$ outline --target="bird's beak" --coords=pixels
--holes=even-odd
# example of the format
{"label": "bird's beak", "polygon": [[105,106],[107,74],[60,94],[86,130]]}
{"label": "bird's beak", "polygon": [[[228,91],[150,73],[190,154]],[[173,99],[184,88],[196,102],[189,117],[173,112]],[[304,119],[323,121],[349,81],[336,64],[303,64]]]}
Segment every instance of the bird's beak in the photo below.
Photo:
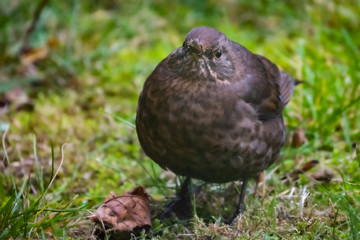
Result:
{"label": "bird's beak", "polygon": [[193,39],[195,40],[191,40],[188,45],[190,47],[191,51],[198,54],[202,53],[202,47],[198,40],[199,39]]}

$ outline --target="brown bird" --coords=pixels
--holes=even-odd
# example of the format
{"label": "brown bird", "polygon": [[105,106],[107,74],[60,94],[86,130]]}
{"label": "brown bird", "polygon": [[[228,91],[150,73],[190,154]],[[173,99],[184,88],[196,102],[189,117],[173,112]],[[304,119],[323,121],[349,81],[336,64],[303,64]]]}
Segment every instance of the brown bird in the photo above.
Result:
{"label": "brown bird", "polygon": [[185,185],[189,184],[189,178],[201,179],[208,182],[221,183],[238,180],[243,180],[238,209],[233,217],[240,215],[244,209],[244,198],[248,179],[257,176],[271,165],[279,155],[285,139],[285,130],[282,114],[282,110],[291,98],[296,81],[285,73],[279,71],[278,67],[266,58],[262,56],[254,54],[241,45],[228,39],[224,33],[209,27],[200,27],[190,30],[182,46],[175,50],[159,64],[147,79],[139,98],[136,121],[136,127],[139,140],[144,152],[161,167],[172,171],[176,174],[188,177]]}

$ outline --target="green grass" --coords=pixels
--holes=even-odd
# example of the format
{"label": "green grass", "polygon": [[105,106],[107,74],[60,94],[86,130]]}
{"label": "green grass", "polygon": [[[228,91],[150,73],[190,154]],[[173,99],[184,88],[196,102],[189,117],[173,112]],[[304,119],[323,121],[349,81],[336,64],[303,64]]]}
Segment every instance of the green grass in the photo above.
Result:
{"label": "green grass", "polygon": [[[184,222],[176,220],[161,222],[154,220],[150,238],[158,239],[264,239],[360,239],[360,152],[360,113],[360,4],[359,0],[305,1],[227,1],[223,3],[215,1],[130,1],[52,1],[46,6],[30,39],[32,48],[47,48],[49,54],[31,67],[23,66],[18,54],[25,33],[36,7],[35,1],[0,1],[0,101],[7,100],[9,91],[20,88],[23,95],[28,97],[30,107],[18,107],[21,98],[11,99],[9,107],[0,107],[0,130],[3,137],[0,150],[1,173],[0,178],[0,239],[19,238],[85,238],[90,237],[94,226],[86,217],[97,208],[111,191],[118,193],[128,191],[137,185],[143,185],[152,197],[151,205],[155,212],[160,210],[177,187],[179,179],[161,169],[142,153],[133,127],[138,95],[146,78],[158,63],[174,49],[181,45],[187,32],[195,26],[208,25],[223,31],[231,39],[240,43],[253,52],[266,56],[284,70],[305,83],[297,87],[294,96],[284,112],[289,140],[283,149],[281,159],[267,171],[267,191],[264,200],[250,196],[255,183],[251,180],[246,202],[248,210],[234,228],[224,225],[220,216],[230,216],[237,200],[238,184],[208,185],[195,198],[197,218]],[[294,171],[313,158],[321,162],[308,173],[299,175],[299,180],[283,181],[281,177]],[[291,147],[291,135],[299,127],[305,131],[307,142],[298,149]],[[318,172],[327,172],[333,174],[330,182],[315,181],[310,175]],[[353,153],[352,143],[357,143],[357,155]]]}

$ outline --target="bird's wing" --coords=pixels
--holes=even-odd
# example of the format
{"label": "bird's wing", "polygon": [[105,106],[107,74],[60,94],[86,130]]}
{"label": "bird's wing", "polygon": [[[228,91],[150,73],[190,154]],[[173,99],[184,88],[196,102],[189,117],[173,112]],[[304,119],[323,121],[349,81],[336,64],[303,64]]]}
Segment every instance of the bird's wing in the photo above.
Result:
{"label": "bird's wing", "polygon": [[267,72],[267,73],[271,75],[275,81],[275,84],[278,89],[280,96],[279,96],[281,100],[283,103],[283,107],[288,104],[292,96],[294,88],[296,84],[296,80],[294,79],[286,73],[282,72],[279,71],[278,67],[269,60],[266,58],[260,55],[256,55],[261,61]]}

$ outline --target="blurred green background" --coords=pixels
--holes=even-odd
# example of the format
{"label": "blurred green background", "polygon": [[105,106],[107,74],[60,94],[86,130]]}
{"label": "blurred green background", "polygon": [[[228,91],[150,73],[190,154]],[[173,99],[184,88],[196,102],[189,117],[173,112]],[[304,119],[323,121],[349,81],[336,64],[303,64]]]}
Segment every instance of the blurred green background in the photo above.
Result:
{"label": "blurred green background", "polygon": [[[167,201],[165,196],[172,196],[179,181],[175,176],[162,170],[141,152],[133,126],[138,95],[146,78],[160,61],[181,44],[190,28],[206,25],[218,29],[253,52],[265,56],[294,77],[305,81],[296,90],[293,98],[284,113],[288,131],[288,141],[282,152],[281,160],[269,169],[267,194],[261,207],[261,199],[247,200],[248,211],[240,232],[229,230],[224,234],[220,227],[210,228],[217,218],[229,211],[230,205],[220,201],[212,205],[198,197],[199,216],[203,219],[185,223],[161,223],[154,220],[151,238],[170,239],[186,231],[183,226],[190,226],[191,238],[209,236],[215,239],[313,239],[317,236],[336,239],[356,239],[360,238],[359,197],[360,175],[359,171],[360,115],[360,0],[254,1],[231,0],[221,1],[150,1],[82,0],[51,1],[1,0],[0,5],[0,130],[3,136],[0,151],[1,170],[0,187],[0,238],[18,237],[41,238],[85,238],[91,235],[93,225],[85,217],[99,205],[110,191],[121,193],[142,184],[153,197],[152,207],[159,210]],[[319,159],[319,164],[308,172],[298,175],[299,179],[281,180],[282,176],[295,172],[312,159]],[[205,189],[204,194],[217,195],[221,199],[225,192],[237,192],[233,183],[217,187],[213,186]],[[301,208],[300,200],[304,189],[310,193],[305,207],[306,220],[298,214]],[[45,3],[33,30],[26,35],[35,13],[41,3]],[[304,135],[304,144],[296,147],[292,135],[297,131]],[[50,180],[62,159],[63,163],[51,187],[47,189]],[[282,198],[295,188],[296,197]],[[283,209],[287,215],[295,217],[282,218],[279,209]],[[326,178],[319,181],[313,174]],[[61,145],[68,143],[64,148],[62,157]]]}

